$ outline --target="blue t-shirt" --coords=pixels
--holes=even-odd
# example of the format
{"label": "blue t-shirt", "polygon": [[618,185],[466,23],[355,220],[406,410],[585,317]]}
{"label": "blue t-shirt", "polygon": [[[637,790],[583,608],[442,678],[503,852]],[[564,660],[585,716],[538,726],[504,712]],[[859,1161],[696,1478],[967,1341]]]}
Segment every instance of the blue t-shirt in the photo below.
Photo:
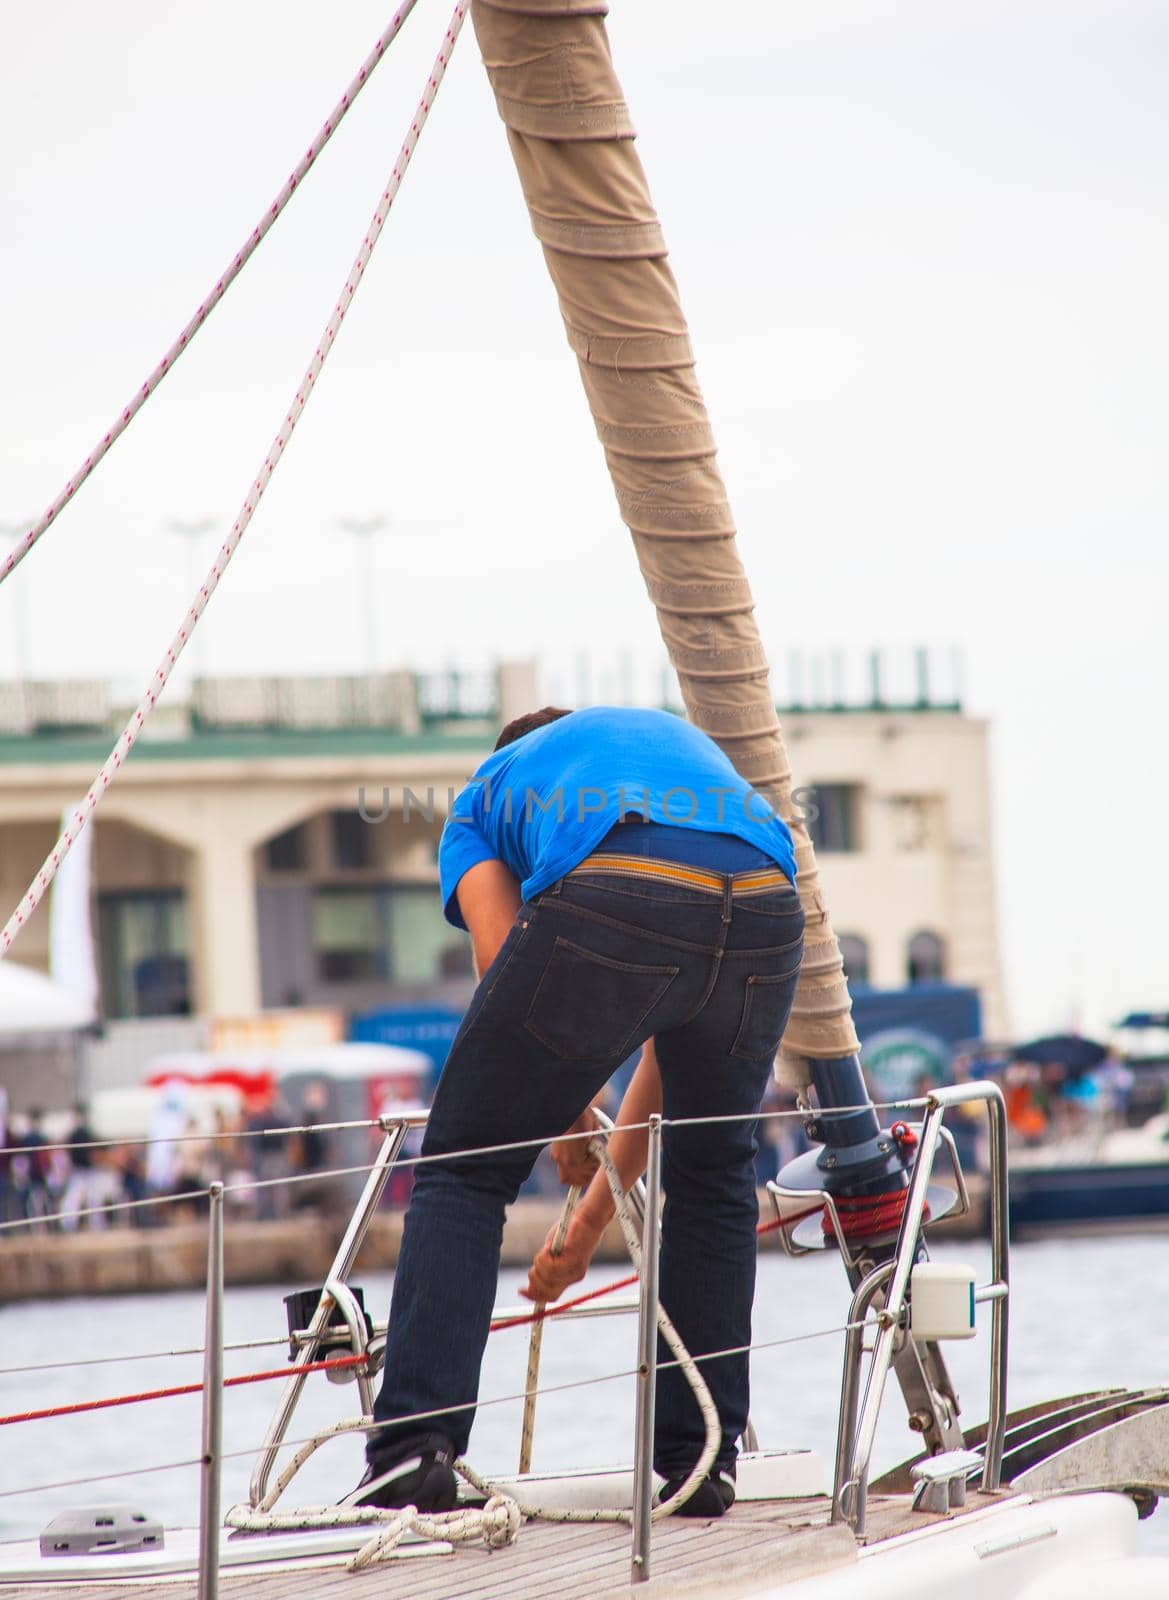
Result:
{"label": "blue t-shirt", "polygon": [[487,859],[501,859],[520,882],[523,897],[528,900],[583,861],[622,817],[631,813],[671,827],[732,835],[762,850],[794,883],[796,866],[790,832],[766,796],[752,789],[713,741],[679,716],[656,710],[598,707],[577,711],[533,731],[486,758],[455,802],[440,838],[439,865],[445,916],[454,926],[465,927],[454,892],[469,868]]}

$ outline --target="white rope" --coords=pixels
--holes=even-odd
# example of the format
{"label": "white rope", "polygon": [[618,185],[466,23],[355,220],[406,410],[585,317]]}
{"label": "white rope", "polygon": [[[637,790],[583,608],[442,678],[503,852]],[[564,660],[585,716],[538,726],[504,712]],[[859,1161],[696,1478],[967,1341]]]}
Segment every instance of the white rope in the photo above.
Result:
{"label": "white rope", "polygon": [[421,1513],[414,1506],[388,1510],[374,1506],[311,1505],[284,1512],[275,1512],[275,1505],[305,1462],[326,1442],[344,1433],[367,1430],[376,1425],[371,1417],[342,1421],[306,1441],[294,1454],[256,1507],[238,1505],[227,1512],[226,1525],[239,1531],[258,1532],[297,1531],[371,1525],[378,1529],[345,1565],[351,1570],[359,1570],[389,1556],[408,1531],[425,1538],[463,1544],[481,1539],[492,1549],[513,1543],[525,1513],[513,1497],[492,1489],[460,1460],[455,1468],[478,1490],[487,1494],[484,1507],[464,1507],[448,1513]]}
{"label": "white rope", "polygon": [[404,0],[329,116],[250,235],[168,350],[73,476],[34,525],[20,538],[0,564],[0,584],[11,574],[75,494],[195,338],[209,316],[257,248],[323,150],[414,7],[416,0]]}
{"label": "white rope", "polygon": [[302,412],[358,286],[397,193],[440,84],[471,0],[459,0],[414,117],[348,278],[282,426],[230,532],[143,697],[103,767],[0,934],[0,959],[5,955],[46,892],[59,867],[131,751],[194,628],[240,542]]}
{"label": "white rope", "polygon": [[[530,1469],[534,1435],[535,1413],[545,1318],[537,1318],[530,1327],[526,1390],[523,1413],[518,1468],[520,1474],[526,1474]],[[556,1257],[563,1251],[570,1223],[581,1193],[580,1186],[573,1185],[569,1187],[551,1246],[551,1254]],[[535,1309],[539,1312],[544,1310],[546,1303],[540,1302]]]}

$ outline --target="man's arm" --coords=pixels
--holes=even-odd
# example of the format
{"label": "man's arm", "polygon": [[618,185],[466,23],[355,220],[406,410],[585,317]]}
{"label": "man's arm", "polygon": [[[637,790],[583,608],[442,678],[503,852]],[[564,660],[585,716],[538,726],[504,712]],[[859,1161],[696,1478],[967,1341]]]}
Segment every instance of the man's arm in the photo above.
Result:
{"label": "man's arm", "polygon": [[521,901],[519,882],[501,860],[489,859],[477,863],[468,869],[459,880],[456,891],[459,909],[470,933],[476,975],[480,980],[494,960],[512,927]]}
{"label": "man's arm", "polygon": [[[551,1246],[554,1228],[530,1267],[528,1286],[519,1293],[540,1304],[555,1301],[569,1285],[582,1279],[615,1208],[605,1172],[598,1170],[572,1216],[562,1252],[553,1256]],[[616,1118],[615,1130],[609,1141],[609,1153],[625,1190],[645,1171],[649,1131],[644,1125],[652,1113],[661,1111],[662,1097],[660,1073],[653,1040],[646,1043]]]}

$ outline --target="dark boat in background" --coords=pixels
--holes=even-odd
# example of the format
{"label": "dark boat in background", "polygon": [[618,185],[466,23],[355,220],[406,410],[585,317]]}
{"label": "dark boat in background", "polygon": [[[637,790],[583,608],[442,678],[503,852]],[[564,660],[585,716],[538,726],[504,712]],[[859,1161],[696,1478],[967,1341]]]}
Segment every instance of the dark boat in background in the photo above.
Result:
{"label": "dark boat in background", "polygon": [[[1169,1225],[1169,1013],[1131,1013],[1115,1025],[1106,1042],[1075,1034],[1055,1034],[1017,1044],[979,1039],[980,1017],[976,991],[942,983],[925,983],[898,990],[857,989],[853,1014],[864,1048],[864,1060],[874,1098],[881,1102],[917,1097],[933,1087],[988,1076],[1002,1082],[1011,1133],[1010,1212],[1011,1231],[1023,1234],[1062,1228],[1082,1230]],[[981,1168],[982,1124],[958,1120],[952,1129],[968,1168]]]}

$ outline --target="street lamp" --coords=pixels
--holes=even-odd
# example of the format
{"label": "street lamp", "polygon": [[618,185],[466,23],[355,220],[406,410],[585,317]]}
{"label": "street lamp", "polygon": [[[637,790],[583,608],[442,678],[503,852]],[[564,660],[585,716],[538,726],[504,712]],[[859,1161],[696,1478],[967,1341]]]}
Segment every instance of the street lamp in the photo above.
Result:
{"label": "street lamp", "polygon": [[[209,516],[195,519],[171,518],[167,524],[168,531],[181,536],[187,544],[186,573],[186,587],[188,606],[192,603],[201,581],[200,559],[198,540],[216,527],[217,519]],[[190,651],[192,678],[200,677],[201,649],[192,642],[187,645]]]}
{"label": "street lamp", "polygon": [[376,575],[376,535],[388,526],[388,518],[380,513],[366,517],[341,517],[337,519],[340,529],[356,536],[364,553],[360,578],[363,600],[366,672],[371,675],[376,671],[377,616]]}

